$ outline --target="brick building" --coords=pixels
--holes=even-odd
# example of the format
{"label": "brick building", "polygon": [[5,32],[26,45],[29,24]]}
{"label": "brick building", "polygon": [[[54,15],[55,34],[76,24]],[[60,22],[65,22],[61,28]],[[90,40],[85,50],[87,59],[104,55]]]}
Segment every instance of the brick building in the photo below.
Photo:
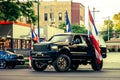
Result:
{"label": "brick building", "polygon": [[84,5],[83,5],[80,3],[72,2],[72,0],[66,1],[55,0],[51,1],[47,1],[41,0],[40,3],[40,8],[39,6],[40,10],[40,26],[42,27],[47,26],[53,24],[54,24],[55,27],[59,27],[58,26],[61,22],[65,22],[65,14],[66,10],[67,10],[69,18],[69,19],[72,25],[73,24],[84,25],[85,23],[85,9]]}

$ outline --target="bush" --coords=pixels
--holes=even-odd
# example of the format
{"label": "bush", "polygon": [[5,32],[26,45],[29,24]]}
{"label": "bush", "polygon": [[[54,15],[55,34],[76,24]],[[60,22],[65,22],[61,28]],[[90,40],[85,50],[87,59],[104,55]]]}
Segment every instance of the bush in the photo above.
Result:
{"label": "bush", "polygon": [[112,48],[111,51],[114,52],[115,52],[115,48]]}
{"label": "bush", "polygon": [[119,47],[118,52],[120,52],[120,48]]}
{"label": "bush", "polygon": [[111,52],[111,49],[110,48],[106,49],[109,51],[107,52]]}

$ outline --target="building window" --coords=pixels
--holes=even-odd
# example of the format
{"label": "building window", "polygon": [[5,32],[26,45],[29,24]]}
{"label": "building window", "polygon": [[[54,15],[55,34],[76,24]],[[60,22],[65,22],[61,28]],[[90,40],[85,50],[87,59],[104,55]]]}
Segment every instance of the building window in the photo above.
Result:
{"label": "building window", "polygon": [[83,20],[83,18],[84,17],[80,16],[80,20]]}
{"label": "building window", "polygon": [[47,21],[48,19],[48,14],[46,12],[44,15],[44,21]]}
{"label": "building window", "polygon": [[21,40],[18,40],[18,49],[21,49]]}
{"label": "building window", "polygon": [[64,21],[66,21],[66,11],[64,14]]}
{"label": "building window", "polygon": [[20,20],[20,22],[23,22],[23,17],[21,15]]}
{"label": "building window", "polygon": [[52,13],[50,13],[50,21],[54,21],[54,14]]}
{"label": "building window", "polygon": [[26,17],[26,23],[29,23],[29,19],[30,18]]}
{"label": "building window", "polygon": [[62,13],[59,13],[59,20],[62,20]]}
{"label": "building window", "polygon": [[14,49],[18,49],[18,43],[17,45],[18,41],[19,40],[14,40]]}

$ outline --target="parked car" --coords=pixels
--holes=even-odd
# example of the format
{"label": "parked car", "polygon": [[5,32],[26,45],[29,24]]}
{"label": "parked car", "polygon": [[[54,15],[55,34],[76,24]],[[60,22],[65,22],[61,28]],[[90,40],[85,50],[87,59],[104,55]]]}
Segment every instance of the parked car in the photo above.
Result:
{"label": "parked car", "polygon": [[18,54],[8,51],[6,51],[0,50],[0,68],[5,68],[9,67],[13,68],[17,65],[24,65],[25,62],[24,57],[22,54]]}

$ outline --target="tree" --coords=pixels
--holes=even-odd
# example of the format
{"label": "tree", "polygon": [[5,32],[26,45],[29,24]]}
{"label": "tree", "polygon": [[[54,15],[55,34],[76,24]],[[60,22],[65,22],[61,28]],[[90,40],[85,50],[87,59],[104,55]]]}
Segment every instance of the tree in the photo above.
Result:
{"label": "tree", "polygon": [[114,29],[116,31],[120,31],[120,11],[118,14],[114,14],[113,19],[115,24]]}
{"label": "tree", "polygon": [[[78,25],[71,25],[72,31],[74,33],[83,33],[87,34],[87,29],[85,29],[85,26],[81,26],[81,27]],[[66,26],[65,22],[61,23],[60,22],[59,29],[63,29],[66,33]]]}
{"label": "tree", "polygon": [[0,12],[1,16],[0,14],[0,20],[5,21],[15,21],[21,16],[27,17],[29,19],[29,23],[31,23],[35,24],[37,20],[37,17],[34,12],[33,7],[33,1],[21,2],[18,0],[5,0],[7,1],[2,0],[0,3]]}
{"label": "tree", "polygon": [[[108,39],[112,38],[113,27],[114,27],[113,21],[112,20],[104,20],[104,28],[103,28],[103,31],[101,33],[103,35],[103,38],[106,42]],[[108,36],[109,33],[109,36]],[[108,38],[108,37],[110,37]]]}
{"label": "tree", "polygon": [[[104,26],[108,27],[106,29],[109,27],[109,30],[113,30],[114,24],[112,20],[104,20]],[[104,27],[104,29],[105,29],[105,28]]]}
{"label": "tree", "polygon": [[87,34],[87,29],[85,29],[85,26],[73,25],[72,24],[72,29],[73,33],[83,33]]}
{"label": "tree", "polygon": [[27,17],[29,19],[29,23],[31,23],[35,24],[37,19],[37,15],[35,15],[33,8],[34,7],[33,2],[37,2],[35,1],[19,2],[20,1],[18,1],[17,3],[19,6],[21,13],[21,15]]}
{"label": "tree", "polygon": [[17,6],[15,2],[6,1],[2,1],[4,2],[0,2],[0,12],[1,16],[0,14],[0,20],[7,21],[16,21],[19,17],[20,15],[21,17],[20,10],[20,9],[18,5]]}
{"label": "tree", "polygon": [[66,24],[67,23],[64,22],[60,23],[60,24],[58,28],[60,29],[64,29],[62,30],[66,31]]}

